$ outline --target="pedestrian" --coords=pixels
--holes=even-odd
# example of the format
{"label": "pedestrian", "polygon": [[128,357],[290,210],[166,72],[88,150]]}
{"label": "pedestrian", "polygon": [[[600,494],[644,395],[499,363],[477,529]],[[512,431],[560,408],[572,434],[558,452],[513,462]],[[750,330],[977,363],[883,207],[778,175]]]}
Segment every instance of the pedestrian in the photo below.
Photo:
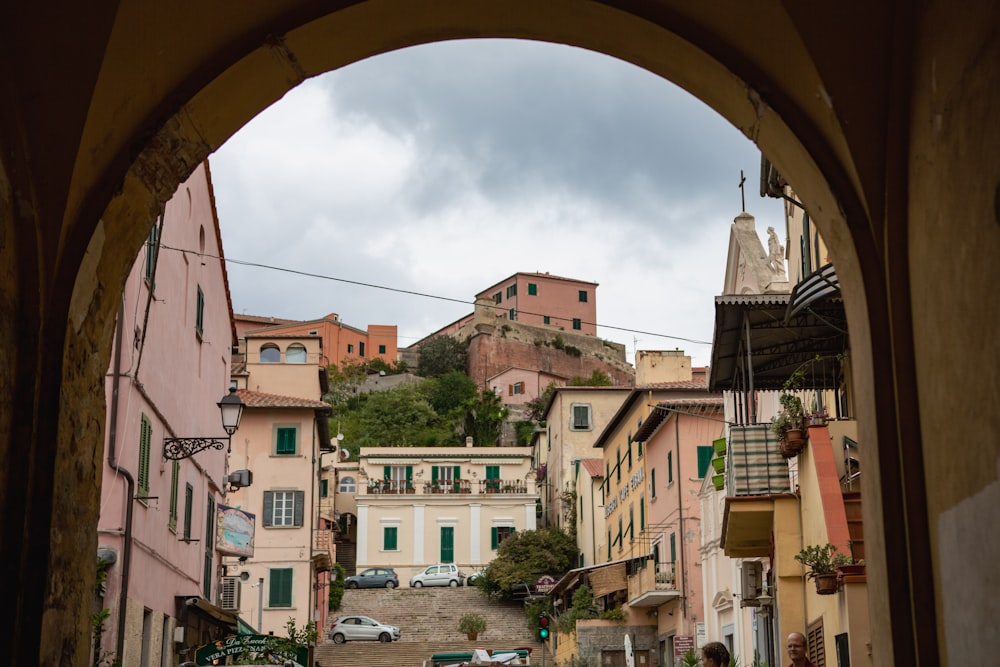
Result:
{"label": "pedestrian", "polygon": [[728,650],[725,645],[719,642],[710,642],[702,647],[701,652],[702,663],[704,667],[729,667],[730,661],[730,655]]}
{"label": "pedestrian", "polygon": [[788,635],[786,642],[786,649],[791,662],[789,667],[817,667],[806,656],[806,638],[802,633],[794,632]]}

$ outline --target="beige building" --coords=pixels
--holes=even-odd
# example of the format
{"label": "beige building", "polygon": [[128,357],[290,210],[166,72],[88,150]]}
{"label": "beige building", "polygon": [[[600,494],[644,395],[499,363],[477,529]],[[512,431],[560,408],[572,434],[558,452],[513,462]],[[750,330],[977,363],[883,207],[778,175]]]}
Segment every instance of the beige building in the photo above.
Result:
{"label": "beige building", "polygon": [[224,586],[229,586],[243,617],[260,632],[284,635],[286,622],[292,617],[300,629],[313,620],[320,628],[326,625],[328,573],[333,561],[333,522],[330,513],[320,513],[323,487],[318,473],[321,455],[334,449],[329,436],[329,406],[318,399],[325,388],[326,370],[319,362],[322,357],[321,340],[318,336],[274,336],[246,334],[245,367],[233,376],[246,407],[239,430],[233,438],[229,461],[230,470],[250,470],[254,477],[251,485],[229,492],[226,502],[256,516],[252,556],[244,559],[227,558]]}
{"label": "beige building", "polygon": [[[513,532],[536,529],[539,496],[530,447],[474,447],[470,444],[464,447],[410,448],[362,448],[358,462],[355,501],[357,525],[356,552],[357,569],[379,566],[395,568],[402,582],[427,565],[440,562],[457,564],[466,575],[488,563],[495,557],[497,545]],[[351,472],[345,470],[340,473],[341,483]]]}

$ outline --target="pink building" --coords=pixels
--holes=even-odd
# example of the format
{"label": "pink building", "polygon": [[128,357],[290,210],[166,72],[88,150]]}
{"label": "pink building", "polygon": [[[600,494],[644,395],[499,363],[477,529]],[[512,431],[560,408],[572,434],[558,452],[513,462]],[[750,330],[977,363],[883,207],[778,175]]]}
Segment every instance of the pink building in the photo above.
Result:
{"label": "pink building", "polygon": [[[182,184],[156,222],[125,283],[106,388],[108,411],[102,479],[97,558],[106,566],[106,587],[95,604],[109,612],[100,644],[102,653],[125,664],[176,664],[187,656],[184,650],[236,631],[237,615],[216,606],[221,558],[214,539],[217,508],[224,502],[223,479],[226,472],[226,438],[217,404],[229,389],[231,352],[236,339],[226,273],[220,236],[208,166],[205,162]],[[209,448],[179,460],[168,458],[167,438],[218,438],[220,449]]]}
{"label": "pink building", "polygon": [[476,295],[476,299],[488,299],[493,302],[497,316],[523,323],[550,326],[555,328],[593,336],[597,335],[596,296],[597,283],[565,278],[544,273],[517,273],[487,288]]}

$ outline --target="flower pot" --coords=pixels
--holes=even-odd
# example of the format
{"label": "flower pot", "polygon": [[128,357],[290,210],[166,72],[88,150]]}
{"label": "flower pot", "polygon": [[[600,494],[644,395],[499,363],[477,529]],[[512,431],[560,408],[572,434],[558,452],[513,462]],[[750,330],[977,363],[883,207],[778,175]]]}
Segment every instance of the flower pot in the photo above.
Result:
{"label": "flower pot", "polygon": [[725,468],[725,459],[718,457],[712,459],[712,464],[715,472],[720,474],[724,472]]}
{"label": "flower pot", "polygon": [[721,474],[713,475],[712,479],[715,490],[723,490],[725,483],[725,476]]}
{"label": "flower pot", "polygon": [[835,571],[834,573],[817,574],[813,576],[816,586],[816,593],[822,595],[836,594],[839,587],[838,575]]}
{"label": "flower pot", "polygon": [[716,455],[723,456],[726,452],[726,438],[720,438],[713,441],[713,448]]}
{"label": "flower pot", "polygon": [[802,429],[788,429],[785,438],[791,443],[800,446],[804,446],[807,441],[805,431]]}
{"label": "flower pot", "polygon": [[782,457],[786,459],[792,458],[798,455],[804,447],[804,441],[796,441],[794,442],[786,438],[784,438],[779,441],[779,447]]}
{"label": "flower pot", "polygon": [[864,575],[866,568],[865,564],[850,563],[838,566],[839,573],[843,576],[853,576]]}
{"label": "flower pot", "polygon": [[479,633],[475,632],[470,632],[466,634],[468,639],[473,641],[477,639]]}

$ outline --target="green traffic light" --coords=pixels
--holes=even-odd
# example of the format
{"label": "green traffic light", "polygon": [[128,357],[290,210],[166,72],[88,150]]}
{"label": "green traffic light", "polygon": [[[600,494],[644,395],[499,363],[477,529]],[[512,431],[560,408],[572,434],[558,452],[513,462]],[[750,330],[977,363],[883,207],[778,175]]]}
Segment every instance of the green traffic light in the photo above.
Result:
{"label": "green traffic light", "polygon": [[546,628],[541,628],[539,631],[539,639],[544,640],[548,639],[549,635],[549,630]]}

